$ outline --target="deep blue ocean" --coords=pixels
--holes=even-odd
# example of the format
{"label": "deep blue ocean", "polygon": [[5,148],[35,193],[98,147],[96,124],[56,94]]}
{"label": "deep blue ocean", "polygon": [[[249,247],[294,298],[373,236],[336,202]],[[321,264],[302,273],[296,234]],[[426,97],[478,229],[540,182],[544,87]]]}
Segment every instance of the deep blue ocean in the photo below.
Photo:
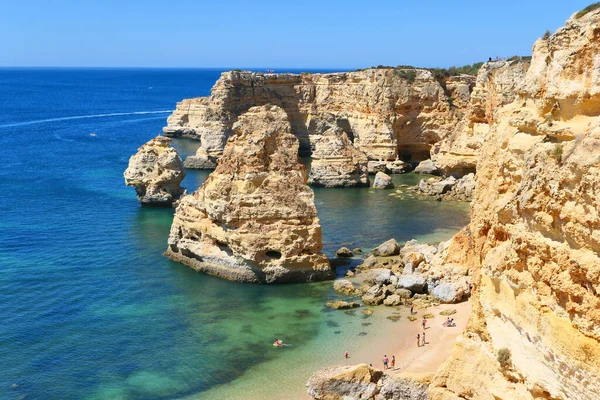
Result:
{"label": "deep blue ocean", "polygon": [[[137,148],[160,132],[170,111],[182,98],[208,95],[221,70],[83,69],[0,69],[0,368],[0,399],[137,399],[208,398],[219,387],[219,398],[262,398],[259,392],[275,368],[291,386],[307,380],[306,372],[284,371],[290,360],[310,359],[316,366],[324,362],[313,354],[316,348],[333,353],[354,337],[352,314],[331,314],[322,304],[334,295],[329,282],[278,286],[238,284],[203,275],[163,257],[173,209],[141,208],[132,189],[125,186],[122,174]],[[401,242],[413,238],[434,241],[447,239],[469,221],[467,204],[396,198],[388,191],[365,189],[315,189],[316,202],[324,233],[325,252],[331,257],[339,246],[371,248],[392,236]],[[197,188],[207,176],[207,172],[190,171],[183,184],[191,191]],[[199,144],[190,140],[176,140],[174,145],[183,157],[194,152]],[[286,354],[272,350],[271,343],[277,334],[295,346]],[[416,183],[419,178],[411,174],[393,177],[397,183]],[[271,397],[285,399],[281,392]]]}

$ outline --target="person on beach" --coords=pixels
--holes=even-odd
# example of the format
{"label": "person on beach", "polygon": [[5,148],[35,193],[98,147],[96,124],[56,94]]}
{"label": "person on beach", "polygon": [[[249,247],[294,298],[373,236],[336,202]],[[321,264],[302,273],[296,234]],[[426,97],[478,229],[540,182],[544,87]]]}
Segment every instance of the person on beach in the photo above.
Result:
{"label": "person on beach", "polygon": [[425,330],[422,335],[422,343],[424,347],[426,343],[426,339]]}
{"label": "person on beach", "polygon": [[394,369],[395,367],[395,357],[393,354],[391,361],[391,369]]}
{"label": "person on beach", "polygon": [[417,344],[419,348],[421,346],[420,341],[420,334],[417,334]]}
{"label": "person on beach", "polygon": [[349,353],[346,351],[344,355],[347,360],[349,357]]}
{"label": "person on beach", "polygon": [[388,364],[389,360],[387,356],[388,355],[384,355],[383,361],[384,369],[388,369]]}
{"label": "person on beach", "polygon": [[413,315],[414,311],[414,305],[412,304],[411,303],[410,314]]}
{"label": "person on beach", "polygon": [[426,319],[424,318],[422,322],[422,326],[425,331],[426,328]]}

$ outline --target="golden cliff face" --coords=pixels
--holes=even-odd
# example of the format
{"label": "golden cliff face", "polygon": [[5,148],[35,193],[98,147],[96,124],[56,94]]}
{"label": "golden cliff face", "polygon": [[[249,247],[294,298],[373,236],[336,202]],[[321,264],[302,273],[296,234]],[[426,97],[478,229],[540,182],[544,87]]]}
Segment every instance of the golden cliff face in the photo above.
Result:
{"label": "golden cliff face", "polygon": [[314,194],[307,184],[307,173],[298,156],[298,140],[292,135],[284,110],[275,106],[263,106],[252,108],[241,116],[233,128],[236,134],[229,140],[216,169],[198,190],[182,199],[176,210],[170,233],[166,255],[197,270],[235,281],[270,282],[311,281],[334,278],[329,263],[322,251],[322,233],[314,201]]}
{"label": "golden cliff face", "polygon": [[211,156],[220,156],[237,118],[250,107],[268,104],[278,105],[287,113],[293,134],[299,139],[301,155],[309,155],[320,135],[333,129],[344,131],[356,147],[363,152],[372,160],[394,160],[398,157],[412,157],[417,160],[427,158],[432,145],[444,137],[458,121],[460,105],[450,106],[449,96],[456,98],[456,104],[466,103],[472,84],[466,80],[454,79],[447,93],[428,70],[369,69],[364,71],[324,74],[269,74],[232,71],[223,73],[213,88],[210,97],[187,99],[178,103],[176,111],[169,117],[164,131],[167,136],[185,136],[200,139],[202,148]]}
{"label": "golden cliff face", "polygon": [[438,168],[442,170],[445,175],[453,175],[459,177],[475,171],[482,145],[489,132],[490,126],[493,122],[495,110],[500,107],[514,101],[516,93],[515,86],[522,81],[527,71],[529,64],[518,60],[503,60],[485,63],[479,71],[471,96],[467,99],[465,115],[451,132],[433,147],[431,153],[431,158]]}
{"label": "golden cliff face", "polygon": [[[600,106],[600,11],[594,11],[580,18],[573,17],[560,29],[547,39],[540,39],[535,43],[531,65],[524,79],[517,87],[517,96],[514,101],[496,111],[478,163],[478,184],[472,206],[470,226],[460,236],[466,246],[456,248],[476,271],[472,313],[469,327],[459,340],[450,359],[442,366],[430,388],[431,399],[562,399],[597,400],[600,392]],[[510,361],[501,365],[497,356],[501,349],[510,349]]]}

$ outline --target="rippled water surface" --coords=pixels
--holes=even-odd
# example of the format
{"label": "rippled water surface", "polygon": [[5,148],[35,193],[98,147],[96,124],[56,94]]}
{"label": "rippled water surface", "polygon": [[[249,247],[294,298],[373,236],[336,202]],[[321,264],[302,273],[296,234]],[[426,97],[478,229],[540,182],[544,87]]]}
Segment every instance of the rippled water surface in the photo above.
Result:
{"label": "rippled water surface", "polygon": [[[218,398],[262,397],[277,373],[279,395],[286,390],[302,392],[308,374],[349,342],[359,343],[378,333],[373,325],[365,325],[358,313],[330,312],[322,304],[333,295],[330,283],[276,286],[237,284],[197,273],[163,257],[173,210],[140,208],[133,190],[124,186],[122,175],[130,155],[142,144],[159,133],[175,103],[182,98],[208,94],[220,70],[0,70],[0,142],[2,149],[0,180],[0,399],[168,399],[181,397]],[[387,191],[364,189],[315,189],[316,202],[323,227],[325,251],[330,256],[341,246],[370,248],[393,236],[402,241],[415,237],[433,242],[448,238],[467,222],[468,205],[396,198]],[[184,183],[192,191],[207,177],[205,172],[190,172]],[[180,139],[174,144],[183,155],[193,153],[198,143]],[[276,336],[294,345],[283,352],[270,346]],[[395,176],[396,183],[417,183],[418,176]],[[364,334],[357,339],[357,326]]]}

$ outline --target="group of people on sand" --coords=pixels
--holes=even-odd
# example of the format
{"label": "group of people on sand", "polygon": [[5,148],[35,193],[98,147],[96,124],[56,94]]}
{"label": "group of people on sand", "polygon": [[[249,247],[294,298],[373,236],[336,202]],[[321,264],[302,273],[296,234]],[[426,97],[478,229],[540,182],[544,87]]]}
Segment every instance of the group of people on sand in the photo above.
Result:
{"label": "group of people on sand", "polygon": [[392,358],[390,362],[390,360],[387,356],[385,354],[382,360],[383,362],[384,370],[390,369],[394,369],[396,360],[394,355],[392,355]]}
{"label": "group of people on sand", "polygon": [[456,326],[455,321],[454,323],[454,318],[447,317],[447,320],[441,325],[447,327],[452,327]]}

